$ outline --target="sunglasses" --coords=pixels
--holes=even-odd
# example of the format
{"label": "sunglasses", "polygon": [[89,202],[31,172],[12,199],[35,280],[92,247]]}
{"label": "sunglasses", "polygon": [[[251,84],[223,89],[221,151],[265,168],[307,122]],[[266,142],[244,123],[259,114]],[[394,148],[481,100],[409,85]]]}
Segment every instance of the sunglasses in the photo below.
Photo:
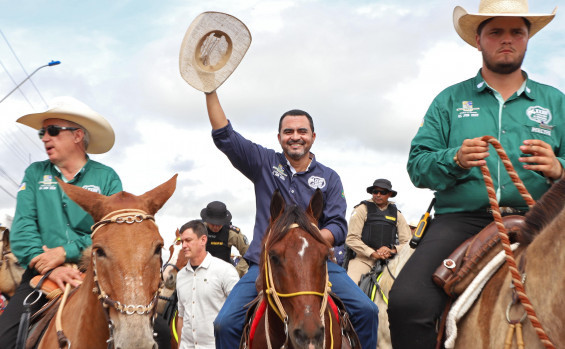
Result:
{"label": "sunglasses", "polygon": [[46,132],[52,137],[59,135],[60,131],[68,130],[71,131],[77,130],[80,128],[72,127],[65,127],[53,125],[50,125],[45,128],[42,128],[38,130],[38,134],[40,139],[42,139]]}
{"label": "sunglasses", "polygon": [[372,192],[372,194],[377,194],[386,195],[390,193],[390,191],[386,190],[382,190],[374,189]]}

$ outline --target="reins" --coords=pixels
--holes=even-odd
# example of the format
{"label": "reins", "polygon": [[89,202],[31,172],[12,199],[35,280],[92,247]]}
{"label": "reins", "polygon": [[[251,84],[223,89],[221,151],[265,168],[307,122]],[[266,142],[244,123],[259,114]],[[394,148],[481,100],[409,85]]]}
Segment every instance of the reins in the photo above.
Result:
{"label": "reins", "polygon": [[[508,233],[503,223],[491,175],[487,166],[483,164],[480,168],[483,175],[488,194],[494,220],[496,222],[504,251],[506,255],[506,259],[512,278],[515,291],[527,314],[540,340],[546,348],[555,348],[555,347],[545,332],[526,293],[522,278],[518,269],[509,238]],[[497,152],[505,168],[519,192],[531,210],[535,202],[529,193],[521,180],[515,171],[513,166],[507,155],[498,140],[491,136],[483,136],[482,140],[491,144]],[[525,271],[523,277],[525,280]]]}
{"label": "reins", "polygon": [[[107,341],[109,349],[113,347],[113,333],[114,325],[109,314],[109,308],[112,307],[122,314],[131,315],[135,314],[142,315],[155,315],[155,308],[161,291],[163,286],[161,281],[159,287],[150,301],[148,305],[135,305],[131,304],[127,305],[111,298],[100,286],[97,274],[96,257],[96,251],[92,250],[93,277],[95,286],[93,287],[92,291],[96,296],[105,310],[104,312],[108,325],[109,333],[109,337]],[[154,217],[141,210],[133,209],[122,209],[109,213],[91,227],[91,238],[93,238],[98,229],[106,224],[115,223],[120,224],[125,223],[127,224],[140,223],[144,221],[151,221],[155,226]],[[66,284],[65,291],[57,314],[56,321],[57,336],[59,343],[61,349],[66,342],[70,349],[70,342],[66,337],[63,332],[61,321],[62,311],[65,305],[70,288],[70,284]]]}
{"label": "reins", "polygon": [[[279,293],[276,289],[273,281],[272,270],[267,254],[268,240],[265,244],[264,253],[265,270],[266,296],[269,304],[284,324],[284,329],[286,338],[285,342],[281,348],[286,348],[289,339],[288,328],[288,315],[285,310],[280,299],[281,298],[288,298],[305,295],[314,295],[322,297],[322,304],[320,310],[320,316],[323,323],[324,321],[324,313],[326,309],[331,285],[329,278],[328,269],[326,263],[325,282],[326,287],[325,287],[323,292],[313,291],[302,291],[290,293]],[[271,344],[268,323],[268,312],[266,312],[265,317],[266,339],[269,349],[271,349]],[[331,331],[332,322],[331,313],[329,313],[330,323],[331,345],[333,349],[333,334]],[[299,228],[299,224],[293,223],[287,229]],[[318,229],[316,225],[312,223],[315,228]]]}

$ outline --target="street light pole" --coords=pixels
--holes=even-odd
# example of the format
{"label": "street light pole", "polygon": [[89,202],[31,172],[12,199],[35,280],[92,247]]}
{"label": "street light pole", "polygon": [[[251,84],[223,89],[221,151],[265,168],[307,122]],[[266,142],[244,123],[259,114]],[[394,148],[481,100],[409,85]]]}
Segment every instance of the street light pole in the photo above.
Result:
{"label": "street light pole", "polygon": [[52,60],[52,61],[45,65],[39,67],[30,74],[19,84],[12,90],[1,100],[0,99],[0,103],[2,102],[8,97],[15,91],[33,75],[39,70],[45,67],[48,67],[60,64],[62,62]]}

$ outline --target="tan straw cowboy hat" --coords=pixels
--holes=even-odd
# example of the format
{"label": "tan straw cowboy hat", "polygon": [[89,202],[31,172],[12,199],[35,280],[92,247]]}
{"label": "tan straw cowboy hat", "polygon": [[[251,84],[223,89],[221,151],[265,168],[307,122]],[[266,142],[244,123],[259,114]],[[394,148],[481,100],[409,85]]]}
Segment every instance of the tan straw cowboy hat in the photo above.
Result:
{"label": "tan straw cowboy hat", "polygon": [[88,131],[90,138],[89,145],[85,152],[93,154],[99,154],[107,152],[113,147],[115,140],[115,135],[113,129],[107,120],[99,114],[83,103],[71,97],[65,96],[53,99],[45,112],[29,114],[20,117],[17,122],[31,127],[38,130],[43,127],[43,121],[47,119],[61,119],[73,122],[83,127]]}
{"label": "tan straw cowboy hat", "polygon": [[218,88],[233,72],[239,64],[250,46],[251,40],[251,35],[244,23],[232,16],[224,13],[214,12],[204,12],[195,18],[187,30],[181,45],[179,61],[180,71],[182,78],[196,89],[205,92],[211,92]]}
{"label": "tan straw cowboy hat", "polygon": [[527,19],[531,24],[529,35],[530,38],[550,22],[554,18],[557,8],[556,6],[551,14],[534,14],[528,13],[528,4],[527,0],[481,0],[479,6],[479,12],[474,14],[467,13],[467,11],[459,6],[455,7],[453,14],[453,20],[455,29],[461,38],[473,47],[477,47],[476,40],[477,28],[482,22],[490,18],[503,16],[512,17],[522,17]]}

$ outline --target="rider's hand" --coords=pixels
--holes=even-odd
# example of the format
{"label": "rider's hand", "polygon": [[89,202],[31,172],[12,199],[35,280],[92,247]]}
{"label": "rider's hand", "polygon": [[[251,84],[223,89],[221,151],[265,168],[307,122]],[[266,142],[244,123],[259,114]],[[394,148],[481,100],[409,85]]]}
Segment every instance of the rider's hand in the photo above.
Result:
{"label": "rider's hand", "polygon": [[33,258],[30,262],[29,266],[36,269],[40,274],[44,274],[48,271],[61,265],[65,262],[66,257],[66,253],[63,247],[61,246],[50,249],[44,245],[43,247],[44,253],[41,254]]}
{"label": "rider's hand", "polygon": [[485,158],[489,156],[488,149],[488,143],[482,140],[481,141],[481,137],[471,139],[465,139],[462,144],[458,151],[456,157],[463,168],[479,167],[487,164]]}
{"label": "rider's hand", "polygon": [[518,158],[520,162],[524,163],[523,168],[529,170],[542,172],[547,178],[554,179],[560,179],[563,175],[563,167],[555,155],[550,145],[543,141],[535,139],[530,139],[523,142],[524,145],[520,146],[520,150],[523,154],[532,155]]}
{"label": "rider's hand", "polygon": [[385,246],[383,246],[371,254],[371,257],[374,259],[387,259],[391,257],[392,255],[392,251],[389,247]]}
{"label": "rider's hand", "polygon": [[66,266],[61,266],[54,269],[48,277],[48,279],[54,282],[63,290],[65,289],[65,284],[70,283],[73,287],[77,287],[82,282],[81,273],[76,269],[72,267]]}

